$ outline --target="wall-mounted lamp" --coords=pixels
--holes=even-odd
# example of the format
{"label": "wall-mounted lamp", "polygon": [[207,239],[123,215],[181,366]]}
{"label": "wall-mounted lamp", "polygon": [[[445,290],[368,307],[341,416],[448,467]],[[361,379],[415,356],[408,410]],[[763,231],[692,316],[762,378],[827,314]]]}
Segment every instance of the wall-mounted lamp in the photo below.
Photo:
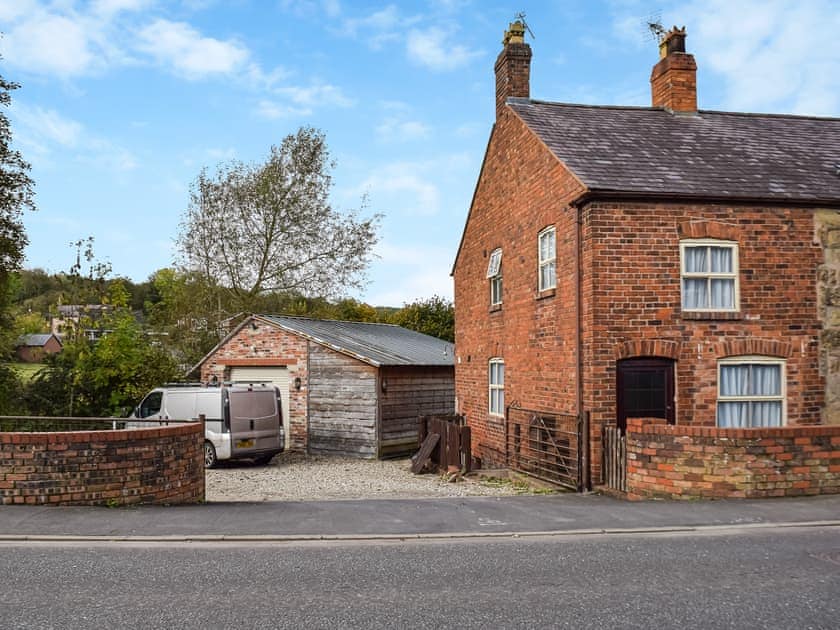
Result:
{"label": "wall-mounted lamp", "polygon": [[300,391],[302,386],[302,381],[300,377],[295,377],[294,382],[293,382],[295,390]]}
{"label": "wall-mounted lamp", "polygon": [[218,385],[219,380],[218,375],[214,374],[211,379],[211,384],[214,385]]}
{"label": "wall-mounted lamp", "polygon": [[381,381],[381,391],[384,393],[388,392],[387,391],[387,379],[383,378]]}

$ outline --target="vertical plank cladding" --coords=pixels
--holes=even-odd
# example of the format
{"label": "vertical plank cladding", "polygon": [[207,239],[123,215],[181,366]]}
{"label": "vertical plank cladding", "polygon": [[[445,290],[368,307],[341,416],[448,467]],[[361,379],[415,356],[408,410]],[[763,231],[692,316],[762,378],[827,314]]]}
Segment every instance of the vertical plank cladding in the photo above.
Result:
{"label": "vertical plank cladding", "polygon": [[381,422],[379,456],[392,456],[414,452],[418,447],[418,430],[417,417],[424,415],[447,415],[455,412],[455,403],[454,367],[390,367],[381,369],[381,376],[386,385],[380,396]]}
{"label": "vertical plank cladding", "polygon": [[377,369],[315,343],[309,343],[309,448],[310,452],[371,458],[376,456]]}

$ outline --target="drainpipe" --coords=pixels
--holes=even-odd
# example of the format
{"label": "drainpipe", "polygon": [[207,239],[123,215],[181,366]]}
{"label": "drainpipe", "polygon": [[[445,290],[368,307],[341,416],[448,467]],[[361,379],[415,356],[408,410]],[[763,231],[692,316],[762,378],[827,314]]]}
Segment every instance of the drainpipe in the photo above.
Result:
{"label": "drainpipe", "polygon": [[583,413],[583,377],[582,334],[582,240],[582,204],[573,201],[571,206],[575,212],[575,305],[576,327],[576,343],[575,350],[577,366],[576,375],[576,408],[578,416]]}

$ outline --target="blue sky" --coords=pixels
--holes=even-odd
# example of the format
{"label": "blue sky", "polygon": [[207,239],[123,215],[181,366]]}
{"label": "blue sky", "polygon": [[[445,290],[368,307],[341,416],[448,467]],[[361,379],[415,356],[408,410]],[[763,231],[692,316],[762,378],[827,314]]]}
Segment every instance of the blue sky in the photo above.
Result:
{"label": "blue sky", "polygon": [[27,266],[67,271],[75,258],[70,242],[93,235],[97,258],[111,262],[115,274],[141,281],[175,259],[174,241],[190,185],[201,169],[234,159],[250,162],[264,160],[270,147],[303,124],[323,129],[336,162],[332,200],[336,208],[357,208],[366,193],[369,211],[384,214],[368,289],[350,294],[376,305],[397,305],[436,294],[452,297],[450,272],[494,116],[494,63],[506,25],[522,10],[533,32],[532,98],[572,103],[650,105],[649,74],[657,58],[656,44],[644,35],[644,18],[658,14],[663,24],[687,26],[687,48],[698,62],[698,101],[701,109],[840,116],[840,4],[837,0],[781,1],[575,1],[502,3],[489,0],[361,3],[338,0],[159,0],[100,0],[96,2],[0,0],[0,74],[21,84],[9,113],[17,146],[32,165],[39,210],[24,217],[28,235]]}

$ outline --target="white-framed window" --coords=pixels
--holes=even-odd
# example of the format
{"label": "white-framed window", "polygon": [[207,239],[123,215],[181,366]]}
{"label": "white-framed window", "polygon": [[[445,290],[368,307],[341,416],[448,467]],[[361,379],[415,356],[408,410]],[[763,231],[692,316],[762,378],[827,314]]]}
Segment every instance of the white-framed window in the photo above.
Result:
{"label": "white-framed window", "polygon": [[539,276],[539,291],[555,288],[556,284],[556,230],[553,225],[541,231],[538,236]]}
{"label": "white-framed window", "polygon": [[737,242],[709,239],[685,240],[680,242],[682,307],[683,311],[737,311],[739,307],[738,262],[738,247]]}
{"label": "white-framed window", "polygon": [[504,359],[494,358],[489,361],[489,371],[488,375],[489,391],[489,414],[497,416],[504,416],[505,411],[504,388]]}
{"label": "white-framed window", "polygon": [[747,356],[723,359],[718,362],[718,381],[717,426],[727,428],[775,427],[785,425],[785,361],[771,357]]}
{"label": "white-framed window", "polygon": [[487,274],[486,276],[490,282],[490,306],[502,304],[502,271],[501,267],[502,255],[502,249],[499,248],[491,252],[488,264]]}

